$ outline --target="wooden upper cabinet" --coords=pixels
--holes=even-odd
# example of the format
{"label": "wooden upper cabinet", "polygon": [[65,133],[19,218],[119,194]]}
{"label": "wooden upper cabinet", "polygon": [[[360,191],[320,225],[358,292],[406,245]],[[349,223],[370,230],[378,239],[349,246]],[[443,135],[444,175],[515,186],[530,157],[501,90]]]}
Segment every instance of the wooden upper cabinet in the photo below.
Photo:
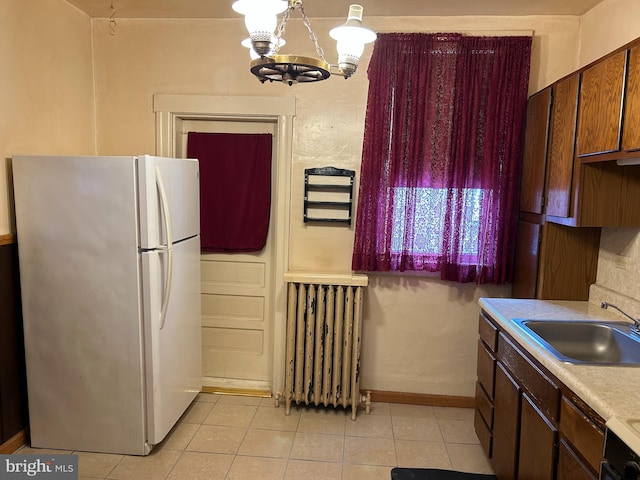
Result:
{"label": "wooden upper cabinet", "polygon": [[539,261],[539,249],[542,225],[538,223],[534,223],[521,220],[518,222],[516,242],[514,278],[512,286],[512,297],[520,299],[531,299],[536,298]]}
{"label": "wooden upper cabinet", "polygon": [[569,217],[573,216],[572,202],[574,178],[579,177],[574,172],[578,165],[574,165],[574,154],[579,84],[580,76],[576,73],[556,83],[554,87],[554,96],[550,130],[546,193],[547,199],[545,213],[550,216]]}
{"label": "wooden upper cabinet", "polygon": [[587,156],[602,153],[612,152],[620,150],[622,110],[627,51],[623,50],[597,63],[583,72],[580,90],[576,155],[581,156]]}
{"label": "wooden upper cabinet", "polygon": [[532,96],[528,101],[522,177],[522,184],[519,210],[539,214],[543,213],[543,202],[548,133],[552,91],[549,87]]}
{"label": "wooden upper cabinet", "polygon": [[[625,160],[637,160],[640,156],[640,37],[629,44],[556,82],[530,97],[528,105],[520,207],[520,220],[542,225],[547,222],[573,227],[640,227],[640,166],[619,166],[616,161]],[[528,292],[518,291],[518,295],[523,297],[531,295],[532,281],[527,286]],[[541,282],[537,279],[537,298],[543,298],[540,289]],[[519,242],[523,245],[533,237],[529,236]],[[540,181],[541,172],[546,172],[544,182]],[[533,256],[521,259],[530,261]],[[539,273],[544,269],[538,264]]]}
{"label": "wooden upper cabinet", "polygon": [[597,264],[600,240],[600,228],[576,228],[548,222],[542,228],[542,237],[537,285],[537,294],[536,298],[548,300],[576,300],[585,301],[589,299],[589,286],[596,282]]}
{"label": "wooden upper cabinet", "polygon": [[629,54],[627,80],[623,125],[622,150],[629,151],[635,151],[640,150],[640,46],[636,46],[630,49]]}

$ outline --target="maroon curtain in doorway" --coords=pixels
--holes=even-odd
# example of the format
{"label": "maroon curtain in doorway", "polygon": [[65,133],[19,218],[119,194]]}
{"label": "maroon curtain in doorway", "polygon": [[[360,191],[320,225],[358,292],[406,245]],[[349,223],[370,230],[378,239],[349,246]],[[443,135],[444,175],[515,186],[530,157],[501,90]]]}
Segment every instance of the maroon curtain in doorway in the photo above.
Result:
{"label": "maroon curtain in doorway", "polygon": [[200,204],[201,248],[202,252],[249,252],[262,250],[266,243],[270,214],[272,138],[271,134],[250,134],[208,133],[188,132],[187,154],[188,158],[197,158],[200,163]]}

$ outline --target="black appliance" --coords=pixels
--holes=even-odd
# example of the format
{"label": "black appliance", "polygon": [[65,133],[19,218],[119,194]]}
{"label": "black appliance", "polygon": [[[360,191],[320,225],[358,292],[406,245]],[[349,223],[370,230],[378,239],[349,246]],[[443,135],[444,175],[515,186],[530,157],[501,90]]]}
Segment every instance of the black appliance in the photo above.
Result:
{"label": "black appliance", "polygon": [[601,464],[600,475],[599,480],[640,480],[640,456],[627,445],[611,430],[607,430],[605,439],[604,460]]}

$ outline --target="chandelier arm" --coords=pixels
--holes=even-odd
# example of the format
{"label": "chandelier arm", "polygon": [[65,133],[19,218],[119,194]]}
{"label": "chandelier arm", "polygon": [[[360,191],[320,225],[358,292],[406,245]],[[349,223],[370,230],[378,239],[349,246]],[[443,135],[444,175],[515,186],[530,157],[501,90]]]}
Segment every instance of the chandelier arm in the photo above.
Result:
{"label": "chandelier arm", "polygon": [[281,45],[280,40],[285,33],[286,29],[286,24],[290,17],[290,13],[295,8],[291,5],[284,13],[280,23],[275,33],[275,37],[276,41],[274,42],[273,53],[278,55]]}
{"label": "chandelier arm", "polygon": [[303,22],[308,31],[310,37],[316,48],[316,52],[321,59],[326,63],[328,63],[324,55],[324,50],[319,44],[317,37],[311,26],[310,21],[306,15],[304,8],[300,1],[299,7],[303,20]]}

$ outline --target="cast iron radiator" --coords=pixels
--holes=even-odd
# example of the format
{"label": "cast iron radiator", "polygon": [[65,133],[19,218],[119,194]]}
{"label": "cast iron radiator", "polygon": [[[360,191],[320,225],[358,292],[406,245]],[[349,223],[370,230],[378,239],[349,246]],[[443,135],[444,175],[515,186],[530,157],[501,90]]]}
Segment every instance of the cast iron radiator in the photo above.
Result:
{"label": "cast iron radiator", "polygon": [[351,407],[351,418],[355,420],[358,406],[364,401],[366,408],[366,414],[370,413],[370,393],[361,396],[359,388],[359,372],[363,295],[364,289],[368,283],[368,277],[364,275],[322,275],[287,273],[284,280],[288,282],[288,293],[286,339],[285,390],[276,395],[276,403],[284,396],[286,416],[290,413],[291,402],[320,406]]}

